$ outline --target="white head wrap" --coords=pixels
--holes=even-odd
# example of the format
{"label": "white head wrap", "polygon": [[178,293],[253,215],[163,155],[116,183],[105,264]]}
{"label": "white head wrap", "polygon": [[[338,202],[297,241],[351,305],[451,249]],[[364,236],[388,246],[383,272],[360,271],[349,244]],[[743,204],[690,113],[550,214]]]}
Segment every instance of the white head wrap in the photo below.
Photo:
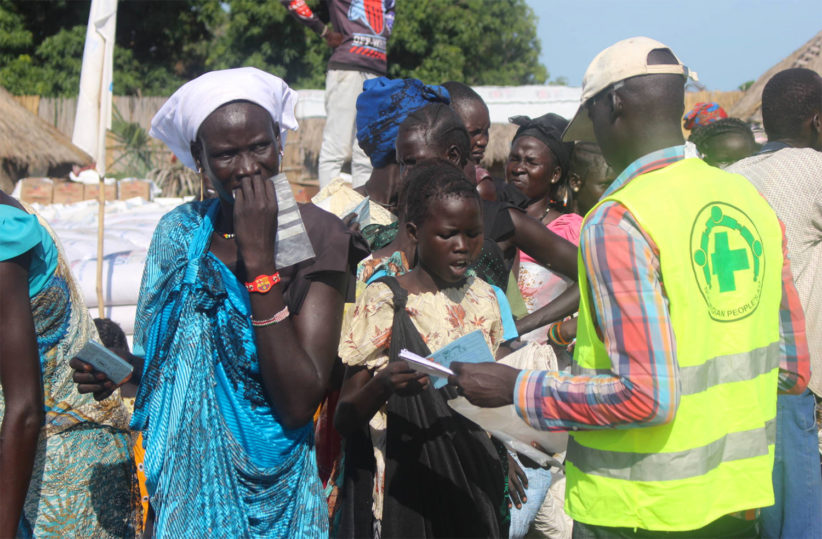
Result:
{"label": "white head wrap", "polygon": [[224,104],[240,100],[253,102],[267,110],[280,129],[280,142],[284,148],[287,129],[296,130],[298,126],[294,113],[298,95],[282,79],[253,67],[244,67],[209,72],[186,83],[173,94],[152,119],[150,135],[164,142],[184,165],[192,169],[197,169],[190,147],[195,140],[200,126],[211,113]]}

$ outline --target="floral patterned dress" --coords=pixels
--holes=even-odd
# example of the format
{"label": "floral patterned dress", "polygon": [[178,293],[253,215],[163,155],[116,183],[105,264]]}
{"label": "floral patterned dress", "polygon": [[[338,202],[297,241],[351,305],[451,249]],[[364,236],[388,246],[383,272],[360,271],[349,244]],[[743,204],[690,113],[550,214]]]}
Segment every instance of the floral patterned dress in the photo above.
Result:
{"label": "floral patterned dress", "polygon": [[[415,326],[430,349],[435,351],[460,337],[478,329],[482,332],[490,349],[494,355],[503,339],[503,328],[496,296],[490,285],[471,275],[462,287],[444,289],[437,292],[409,295],[406,308]],[[344,324],[338,353],[346,366],[365,366],[372,374],[384,368],[389,362],[388,352],[394,315],[393,294],[389,287],[381,282],[374,282],[365,289]],[[369,427],[376,464],[372,510],[376,521],[382,520],[385,470],[386,415],[384,405],[369,422]]]}
{"label": "floral patterned dress", "polygon": [[[518,286],[529,314],[550,303],[570,286],[573,281],[541,265],[525,253],[520,251],[520,262],[518,278]],[[564,214],[547,225],[548,229],[578,246],[579,242],[579,235],[582,223],[582,217],[576,214]],[[549,326],[543,326],[521,336],[522,340],[530,342],[532,341],[544,344],[548,342],[547,333]]]}

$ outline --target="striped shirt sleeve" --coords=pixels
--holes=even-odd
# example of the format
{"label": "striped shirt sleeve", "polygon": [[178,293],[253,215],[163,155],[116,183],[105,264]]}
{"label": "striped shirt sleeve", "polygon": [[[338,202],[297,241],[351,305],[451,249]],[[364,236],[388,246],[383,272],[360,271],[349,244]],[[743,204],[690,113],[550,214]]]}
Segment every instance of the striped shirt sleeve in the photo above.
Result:
{"label": "striped shirt sleeve", "polygon": [[659,277],[658,251],[650,238],[644,235],[626,208],[611,201],[602,205],[590,216],[580,239],[580,248],[586,269],[597,326],[613,364],[612,370],[604,374],[577,376],[559,372],[522,371],[515,387],[514,401],[519,415],[532,426],[545,430],[583,428],[614,428],[661,424],[671,421],[679,403],[679,385],[675,354],[675,342],[666,299]]}
{"label": "striped shirt sleeve", "polygon": [[795,394],[800,394],[806,389],[810,379],[810,357],[806,333],[804,315],[797,290],[794,284],[788,256],[787,241],[784,224],[780,221],[783,238],[783,254],[784,260],[782,271],[783,294],[780,307],[781,357],[778,388],[780,393]]}

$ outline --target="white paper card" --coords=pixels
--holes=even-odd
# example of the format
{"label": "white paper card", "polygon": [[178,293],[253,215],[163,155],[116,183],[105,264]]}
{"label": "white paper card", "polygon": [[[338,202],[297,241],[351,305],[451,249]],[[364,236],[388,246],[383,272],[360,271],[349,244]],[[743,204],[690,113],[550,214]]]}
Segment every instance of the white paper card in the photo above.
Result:
{"label": "white paper card", "polygon": [[406,360],[411,368],[417,372],[421,372],[428,375],[440,377],[446,377],[455,373],[452,370],[437,363],[422,357],[408,350],[404,349],[399,353],[399,358]]}

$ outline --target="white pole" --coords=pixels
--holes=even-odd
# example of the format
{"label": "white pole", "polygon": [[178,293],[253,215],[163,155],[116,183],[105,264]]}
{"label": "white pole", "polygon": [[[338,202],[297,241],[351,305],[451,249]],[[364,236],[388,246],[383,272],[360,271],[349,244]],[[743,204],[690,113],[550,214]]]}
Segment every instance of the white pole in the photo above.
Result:
{"label": "white pole", "polygon": [[99,176],[98,211],[97,280],[96,287],[99,317],[104,317],[104,300],[102,282],[102,275],[104,248],[105,177],[106,169],[106,132],[111,126],[113,71],[113,55],[116,24],[117,0],[92,0],[84,50],[76,115],[72,142],[94,158]]}

